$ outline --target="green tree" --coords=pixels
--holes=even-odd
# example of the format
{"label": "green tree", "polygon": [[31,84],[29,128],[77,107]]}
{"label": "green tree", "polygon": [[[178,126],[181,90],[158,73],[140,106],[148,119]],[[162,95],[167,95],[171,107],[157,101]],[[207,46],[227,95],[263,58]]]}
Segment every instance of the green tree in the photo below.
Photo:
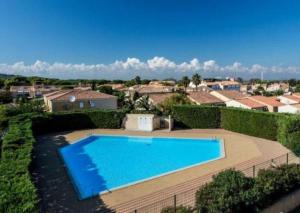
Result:
{"label": "green tree", "polygon": [[300,84],[297,84],[295,90],[295,92],[300,92]]}
{"label": "green tree", "polygon": [[185,89],[185,92],[190,82],[190,78],[189,80],[188,76],[184,76],[181,81],[182,84]]}
{"label": "green tree", "polygon": [[103,85],[103,86],[98,87],[99,92],[102,92],[103,93],[112,95],[114,91],[111,86],[107,86]]}
{"label": "green tree", "polygon": [[155,108],[149,101],[149,96],[146,95],[141,97],[135,101],[135,108],[138,110],[144,110],[148,111],[156,109]]}
{"label": "green tree", "polygon": [[138,76],[137,75],[134,79],[134,80],[137,85],[141,84],[141,78]]}
{"label": "green tree", "polygon": [[198,91],[198,86],[201,82],[201,76],[200,75],[196,73],[196,75],[195,73],[192,77],[192,81],[196,88],[196,91]]}
{"label": "green tree", "polygon": [[160,104],[157,106],[166,114],[170,114],[172,110],[173,106],[178,105],[190,105],[191,103],[191,102],[187,97],[185,94],[175,94],[167,98]]}

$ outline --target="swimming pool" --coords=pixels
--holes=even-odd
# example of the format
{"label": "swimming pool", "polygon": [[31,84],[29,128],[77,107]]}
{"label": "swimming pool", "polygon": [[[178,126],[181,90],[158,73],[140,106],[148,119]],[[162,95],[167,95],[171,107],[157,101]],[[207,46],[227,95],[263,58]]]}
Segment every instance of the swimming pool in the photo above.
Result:
{"label": "swimming pool", "polygon": [[218,159],[224,156],[223,143],[217,139],[170,138],[158,137],[125,136],[92,135],[81,140],[71,145],[63,147],[59,150],[80,199],[84,199],[99,194],[153,178],[210,161]]}

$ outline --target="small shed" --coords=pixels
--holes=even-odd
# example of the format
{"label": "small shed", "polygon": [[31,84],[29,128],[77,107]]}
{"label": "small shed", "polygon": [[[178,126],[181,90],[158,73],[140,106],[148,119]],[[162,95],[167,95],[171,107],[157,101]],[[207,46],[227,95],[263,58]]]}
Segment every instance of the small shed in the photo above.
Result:
{"label": "small shed", "polygon": [[160,128],[160,117],[157,116],[153,114],[128,114],[126,115],[125,128],[126,130],[143,131],[149,131],[149,132]]}

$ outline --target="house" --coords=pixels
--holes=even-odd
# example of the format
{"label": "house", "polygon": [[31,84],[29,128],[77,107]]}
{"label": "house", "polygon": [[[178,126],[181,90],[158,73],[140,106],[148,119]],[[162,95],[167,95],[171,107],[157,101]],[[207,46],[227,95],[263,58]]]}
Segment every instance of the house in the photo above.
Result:
{"label": "house", "polygon": [[117,109],[117,97],[95,91],[87,90],[76,90],[64,90],[58,91],[44,95],[44,102],[46,106],[50,112],[55,112],[72,110],[93,109]]}
{"label": "house", "polygon": [[300,103],[300,97],[298,97],[294,95],[282,95],[284,96],[279,96],[278,98],[281,103],[289,105],[291,104],[295,104]]}
{"label": "house", "polygon": [[157,106],[158,105],[162,103],[168,98],[176,94],[177,93],[159,93],[155,94],[149,94],[149,102],[152,104]]}
{"label": "house", "polygon": [[133,87],[129,89],[133,90],[140,94],[141,95],[155,94],[162,93],[170,93],[174,92],[174,88],[173,86],[169,86],[153,85],[138,85],[137,87]]}
{"label": "house", "polygon": [[239,83],[235,81],[230,80],[228,81],[222,81],[218,84],[220,84],[220,88],[223,90],[229,90],[240,91],[240,87],[241,87],[240,83]]}
{"label": "house", "polygon": [[24,97],[37,98],[41,97],[45,94],[55,91],[59,90],[58,89],[56,86],[48,85],[35,85],[31,86],[11,86],[10,88],[10,92],[13,98],[20,97],[20,96]]}
{"label": "house", "polygon": [[234,107],[248,109],[256,110],[267,111],[267,106],[265,104],[261,104],[261,103],[255,101],[248,98],[245,98],[241,99],[231,100],[226,102],[226,106],[230,107]]}
{"label": "house", "polygon": [[219,91],[211,91],[210,94],[222,100],[222,101],[226,103],[227,102],[231,100],[240,99],[242,99],[248,97],[248,95],[246,95],[238,91],[232,90],[233,91],[229,90],[221,90]]}
{"label": "house", "polygon": [[299,97],[300,99],[300,92],[296,93],[291,94],[296,97]]}
{"label": "house", "polygon": [[213,90],[221,90],[221,88],[219,82],[207,82],[202,85],[204,85]]}
{"label": "house", "polygon": [[278,108],[284,105],[284,104],[278,101],[276,97],[272,97],[258,96],[252,96],[248,98],[250,99],[265,105],[267,106],[269,112],[278,112]]}
{"label": "house", "polygon": [[267,85],[265,90],[269,92],[274,92],[280,90],[285,91],[283,92],[288,92],[289,90],[289,85],[286,83],[273,83],[269,85]]}
{"label": "house", "polygon": [[202,91],[198,91],[196,92],[189,92],[188,94],[188,98],[194,103],[198,105],[224,105],[224,101],[212,95],[208,92]]}
{"label": "house", "polygon": [[283,113],[287,113],[300,114],[300,105],[299,103],[297,104],[293,104],[280,106],[278,109],[278,112]]}

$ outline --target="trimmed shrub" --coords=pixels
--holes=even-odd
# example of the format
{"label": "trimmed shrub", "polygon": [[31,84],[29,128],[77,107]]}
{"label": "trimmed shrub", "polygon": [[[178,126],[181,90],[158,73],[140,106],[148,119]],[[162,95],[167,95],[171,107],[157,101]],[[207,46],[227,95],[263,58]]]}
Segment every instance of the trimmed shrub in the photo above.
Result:
{"label": "trimmed shrub", "polygon": [[125,116],[125,113],[121,111],[103,110],[91,110],[93,111],[74,112],[58,113],[52,114],[54,113],[48,113],[36,115],[32,115],[33,126],[33,130],[35,134],[41,134],[54,132],[75,130],[93,128],[103,128],[114,129],[121,128],[122,121]]}
{"label": "trimmed shrub", "polygon": [[221,108],[221,128],[228,130],[253,136],[273,140],[277,140],[277,133],[278,127],[277,120],[281,115],[273,113],[265,112],[250,110],[246,110],[234,108]]}
{"label": "trimmed shrub", "polygon": [[294,152],[296,153],[294,154],[300,155],[300,116],[292,115],[286,115],[282,117],[278,120],[278,124],[279,128],[278,129],[278,133],[277,137],[278,141],[288,148]]}
{"label": "trimmed shrub", "polygon": [[29,169],[31,162],[31,156],[33,145],[35,140],[32,134],[31,125],[31,120],[24,116],[18,116],[10,119],[8,132],[5,135],[3,139],[0,169],[0,212],[38,212],[37,206],[38,202],[38,199],[35,187],[31,180]]}
{"label": "trimmed shrub", "polygon": [[260,170],[257,177],[255,178],[255,182],[254,186],[252,190],[253,196],[256,199],[255,202],[257,204],[257,208],[261,209],[266,207],[270,205],[275,201],[286,194],[287,194],[300,187],[300,165],[294,164],[289,165],[284,165],[276,169]]}
{"label": "trimmed shrub", "polygon": [[220,108],[217,107],[207,106],[183,105],[181,106],[174,106],[172,109],[172,113],[175,123],[175,127],[197,128],[219,128],[220,126]]}
{"label": "trimmed shrub", "polygon": [[220,173],[213,177],[213,181],[205,185],[197,191],[196,196],[196,207],[201,213],[216,212],[222,212],[226,213],[237,212],[253,212],[251,203],[246,202],[249,196],[246,192],[253,187],[253,179],[245,177],[243,173],[238,171],[232,170],[231,169]]}
{"label": "trimmed shrub", "polygon": [[277,168],[264,170],[260,170],[256,178],[247,178],[240,171],[228,170],[224,171],[213,177],[213,181],[200,188],[196,194],[196,207],[197,211],[202,213],[225,212],[229,213],[242,212],[260,212],[277,201],[279,199],[295,190],[300,188],[300,165],[296,164],[292,164],[290,165],[284,165]]}

